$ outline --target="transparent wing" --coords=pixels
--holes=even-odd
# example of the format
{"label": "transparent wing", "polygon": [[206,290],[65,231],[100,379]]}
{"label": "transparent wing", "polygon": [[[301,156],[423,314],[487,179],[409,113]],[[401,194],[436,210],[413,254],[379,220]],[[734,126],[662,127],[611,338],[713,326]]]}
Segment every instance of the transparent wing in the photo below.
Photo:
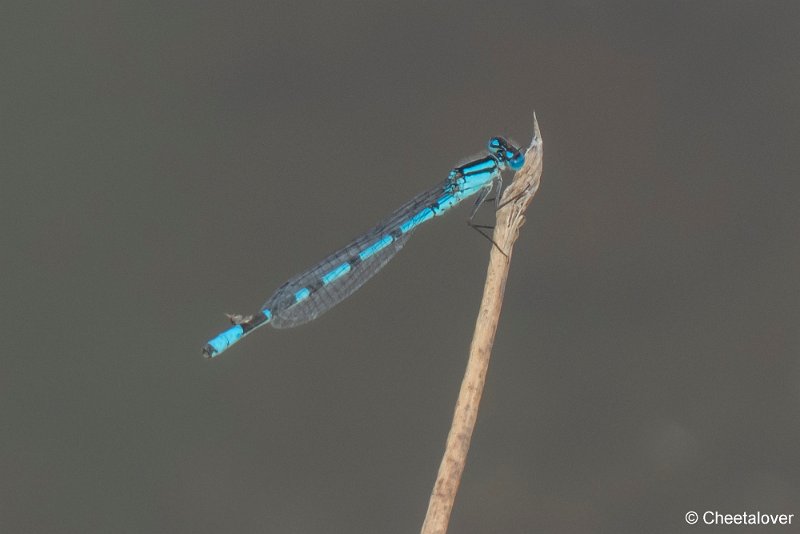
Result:
{"label": "transparent wing", "polygon": [[[449,182],[445,180],[434,188],[418,195],[396,210],[377,225],[342,248],[331,254],[315,266],[291,279],[278,289],[266,302],[262,308],[268,308],[272,313],[271,325],[279,329],[293,327],[315,319],[351,295],[383,268],[406,243],[413,231],[398,235],[396,231],[408,219],[436,201],[442,194]],[[320,283],[323,277],[337,267],[358,257],[359,253],[384,236],[394,233],[396,237],[388,246],[362,261],[352,264],[350,270],[345,274],[327,284]],[[316,288],[306,299],[296,302],[294,295],[304,288]]]}

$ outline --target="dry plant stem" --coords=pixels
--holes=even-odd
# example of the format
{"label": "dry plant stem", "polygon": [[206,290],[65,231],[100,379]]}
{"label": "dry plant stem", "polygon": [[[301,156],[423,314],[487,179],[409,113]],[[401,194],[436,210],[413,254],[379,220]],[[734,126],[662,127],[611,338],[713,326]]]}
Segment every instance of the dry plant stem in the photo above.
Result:
{"label": "dry plant stem", "polygon": [[493,239],[503,252],[492,246],[491,254],[483,296],[470,349],[469,359],[459,394],[444,454],[430,499],[426,517],[421,530],[422,534],[442,534],[446,532],[454,502],[464,468],[481,398],[501,309],[514,243],[524,222],[524,212],[538,189],[542,170],[542,143],[537,121],[533,116],[534,136],[526,154],[526,162],[503,195],[501,202],[508,202],[497,213]]}

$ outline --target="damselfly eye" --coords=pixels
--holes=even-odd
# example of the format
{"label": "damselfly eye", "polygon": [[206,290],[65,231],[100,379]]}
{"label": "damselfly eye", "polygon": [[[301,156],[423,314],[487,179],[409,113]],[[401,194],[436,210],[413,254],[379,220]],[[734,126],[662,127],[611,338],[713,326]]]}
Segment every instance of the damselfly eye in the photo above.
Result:
{"label": "damselfly eye", "polygon": [[509,165],[512,169],[516,171],[522,168],[525,162],[525,156],[520,153],[515,153],[510,156],[509,161]]}

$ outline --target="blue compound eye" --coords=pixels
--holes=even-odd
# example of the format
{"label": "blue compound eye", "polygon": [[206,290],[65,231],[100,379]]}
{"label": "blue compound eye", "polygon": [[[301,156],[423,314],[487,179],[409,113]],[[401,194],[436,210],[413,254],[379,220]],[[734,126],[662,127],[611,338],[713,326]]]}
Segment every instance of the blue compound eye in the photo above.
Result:
{"label": "blue compound eye", "polygon": [[509,165],[512,169],[516,171],[522,168],[525,162],[525,158],[523,154],[519,153],[509,159]]}

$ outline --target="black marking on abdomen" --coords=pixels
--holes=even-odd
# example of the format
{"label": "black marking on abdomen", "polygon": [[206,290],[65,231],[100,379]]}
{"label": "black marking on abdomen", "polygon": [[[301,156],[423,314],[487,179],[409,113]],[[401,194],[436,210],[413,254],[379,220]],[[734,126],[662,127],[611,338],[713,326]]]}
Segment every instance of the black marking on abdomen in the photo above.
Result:
{"label": "black marking on abdomen", "polygon": [[251,331],[259,326],[264,323],[268,321],[268,319],[262,311],[254,316],[253,318],[246,322],[240,323],[243,333],[243,335]]}
{"label": "black marking on abdomen", "polygon": [[312,283],[307,286],[305,287],[307,288],[309,292],[309,296],[317,291],[325,285],[325,284],[321,278],[316,280]]}

